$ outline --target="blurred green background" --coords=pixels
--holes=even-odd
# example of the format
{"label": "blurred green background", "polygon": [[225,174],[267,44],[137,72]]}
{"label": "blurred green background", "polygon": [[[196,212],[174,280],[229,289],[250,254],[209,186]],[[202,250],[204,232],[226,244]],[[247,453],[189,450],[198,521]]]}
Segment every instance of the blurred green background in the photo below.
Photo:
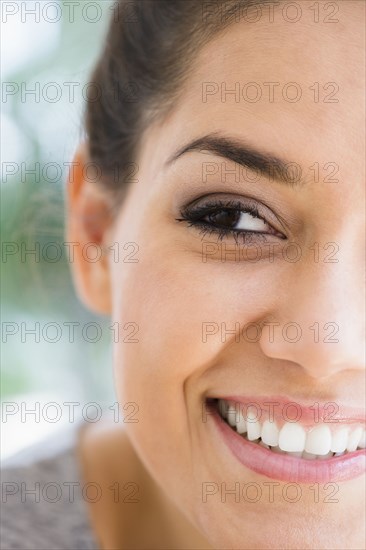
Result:
{"label": "blurred green background", "polygon": [[[93,316],[79,302],[72,287],[64,234],[64,197],[67,166],[83,133],[82,116],[85,105],[85,86],[102,45],[115,2],[100,0],[96,2],[59,2],[1,2],[1,72],[2,86],[1,109],[1,237],[2,241],[1,296],[2,349],[1,354],[1,403],[25,403],[31,409],[36,400],[41,403],[72,401],[83,403],[93,401],[107,406],[115,402],[111,362],[109,320]],[[2,450],[5,457],[28,443],[44,436],[54,425],[48,422],[43,429],[36,427],[32,437],[24,438],[24,426],[20,426],[16,414],[3,420]],[[96,323],[100,330],[98,341],[92,342],[98,335],[91,324],[84,338],[82,332],[87,323]],[[74,342],[70,336],[70,323],[76,323]],[[63,255],[56,261],[52,261],[60,250]],[[35,328],[39,336],[26,331]]]}

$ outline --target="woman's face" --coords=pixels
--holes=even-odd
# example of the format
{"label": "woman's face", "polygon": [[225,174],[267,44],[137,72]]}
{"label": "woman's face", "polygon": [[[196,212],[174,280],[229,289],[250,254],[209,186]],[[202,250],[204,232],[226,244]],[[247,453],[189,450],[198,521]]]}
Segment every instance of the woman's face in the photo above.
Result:
{"label": "woman's face", "polygon": [[[124,424],[132,441],[150,472],[166,492],[217,548],[363,548],[364,485],[362,451],[337,457],[326,454],[344,437],[362,437],[365,396],[364,351],[364,300],[363,289],[365,198],[365,115],[364,2],[320,4],[319,22],[314,22],[314,8],[301,2],[302,17],[295,23],[286,22],[280,7],[274,13],[274,22],[268,22],[268,10],[257,23],[239,21],[201,50],[172,111],[162,122],[153,124],[145,133],[138,160],[138,182],[134,183],[115,223],[111,244],[118,243],[121,255],[110,254],[113,320],[120,325],[120,338],[114,349],[115,379],[120,403],[137,402],[138,422]],[[243,414],[253,412],[261,426],[253,422],[244,438],[215,413],[218,399],[235,402]],[[287,455],[259,445],[257,430],[262,429],[265,421],[274,447],[292,449],[297,455]],[[137,262],[128,262],[128,255],[138,244]],[[305,444],[308,455],[300,455]]]}

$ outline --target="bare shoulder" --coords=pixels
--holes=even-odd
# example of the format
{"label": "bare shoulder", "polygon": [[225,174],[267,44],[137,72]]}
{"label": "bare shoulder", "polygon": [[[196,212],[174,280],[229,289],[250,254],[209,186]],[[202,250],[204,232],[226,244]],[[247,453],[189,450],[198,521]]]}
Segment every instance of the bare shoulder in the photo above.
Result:
{"label": "bare shoulder", "polygon": [[84,483],[93,488],[96,495],[95,502],[89,502],[89,509],[92,527],[100,542],[102,548],[112,549],[120,547],[122,539],[129,535],[129,525],[135,524],[137,515],[141,512],[141,486],[145,484],[144,469],[133,448],[123,427],[119,424],[107,422],[101,422],[93,425],[85,425],[80,434],[78,452]]}
{"label": "bare shoulder", "polygon": [[[80,433],[78,450],[82,464],[87,469],[92,468],[95,474],[105,475],[109,477],[114,474],[121,471],[128,472],[138,471],[141,467],[140,462],[134,450],[124,429],[123,425],[109,421],[102,421],[95,424],[85,425]],[[99,471],[99,467],[103,468]]]}

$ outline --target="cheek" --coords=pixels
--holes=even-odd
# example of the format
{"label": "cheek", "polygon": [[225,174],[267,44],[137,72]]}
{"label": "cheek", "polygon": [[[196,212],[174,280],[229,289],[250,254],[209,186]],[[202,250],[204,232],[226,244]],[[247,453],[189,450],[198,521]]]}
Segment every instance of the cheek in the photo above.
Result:
{"label": "cheek", "polygon": [[[186,389],[189,384],[190,397],[189,402],[198,404],[193,414],[200,414],[201,406],[199,391],[195,385],[186,383],[203,373],[219,360],[219,355],[226,346],[219,333],[209,338],[204,338],[204,323],[210,323],[219,327],[224,320],[228,328],[234,327],[236,322],[243,324],[256,320],[262,315],[269,298],[262,290],[269,287],[263,281],[268,278],[268,271],[259,276],[252,267],[246,276],[242,263],[236,266],[229,262],[225,265],[206,263],[178,245],[168,229],[145,235],[139,234],[139,262],[133,264],[120,262],[113,264],[113,322],[119,326],[119,341],[114,344],[114,358],[115,378],[119,401],[123,405],[130,402],[138,404],[137,422],[126,423],[126,427],[140,454],[154,471],[161,471],[164,467],[164,478],[171,467],[171,479],[174,484],[176,479],[176,465],[190,455],[187,448],[190,443],[188,417],[193,411],[187,409]],[[132,338],[139,342],[129,341],[128,335],[132,330],[131,322],[136,330]],[[179,467],[188,471],[191,465],[187,462]]]}
{"label": "cheek", "polygon": [[[138,264],[117,265],[114,280],[114,321],[120,326],[120,340],[117,345],[118,367],[120,374],[129,384],[145,382],[146,395],[152,394],[151,388],[159,387],[159,393],[182,392],[184,381],[204,368],[209,368],[209,363],[215,360],[232,336],[229,332],[237,324],[242,328],[248,323],[259,321],[271,311],[271,300],[268,294],[268,272],[263,271],[262,275],[251,273],[232,265],[206,264],[196,258],[182,259],[182,253],[171,251],[165,254],[156,249],[140,257]],[[131,323],[135,326],[135,332],[130,338],[139,342],[129,342],[128,334],[134,332]],[[225,341],[222,323],[229,333]]]}

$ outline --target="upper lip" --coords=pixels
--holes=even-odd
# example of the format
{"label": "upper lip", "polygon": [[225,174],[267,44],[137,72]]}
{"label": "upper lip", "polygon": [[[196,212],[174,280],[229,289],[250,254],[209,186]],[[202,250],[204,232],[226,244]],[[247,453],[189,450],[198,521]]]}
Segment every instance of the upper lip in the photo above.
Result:
{"label": "upper lip", "polygon": [[365,407],[350,407],[343,404],[337,400],[321,401],[315,398],[312,400],[301,400],[287,396],[275,395],[265,396],[225,394],[212,396],[213,398],[236,402],[246,406],[252,403],[262,410],[264,414],[268,415],[271,409],[274,420],[281,418],[285,420],[290,416],[293,422],[297,415],[299,416],[298,421],[306,425],[313,425],[320,422],[331,423],[365,423]]}

